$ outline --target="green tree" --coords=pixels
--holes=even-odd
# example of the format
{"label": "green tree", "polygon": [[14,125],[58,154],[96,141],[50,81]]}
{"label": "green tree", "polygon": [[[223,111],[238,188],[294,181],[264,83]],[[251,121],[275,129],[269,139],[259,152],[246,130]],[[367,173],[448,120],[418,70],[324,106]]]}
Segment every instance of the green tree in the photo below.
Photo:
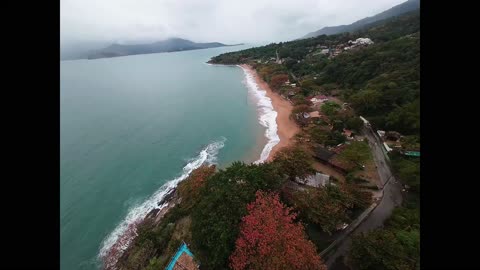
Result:
{"label": "green tree", "polygon": [[369,148],[368,144],[364,142],[354,141],[344,149],[338,156],[340,159],[346,162],[353,164],[361,164],[371,158],[370,148]]}
{"label": "green tree", "polygon": [[381,93],[375,90],[363,90],[358,92],[350,97],[351,102],[352,106],[362,113],[368,113],[373,111],[379,107],[380,103]]}
{"label": "green tree", "polygon": [[334,132],[330,132],[327,140],[325,143],[326,146],[335,146],[339,144],[343,143],[346,141],[346,137],[341,133],[338,131],[332,131]]}
{"label": "green tree", "polygon": [[348,130],[349,129],[359,132],[363,126],[363,121],[358,117],[352,117],[346,120],[345,124]]}
{"label": "green tree", "polygon": [[420,192],[420,163],[418,158],[408,158],[399,154],[392,154],[391,157],[392,165],[394,172],[398,175],[399,179],[410,186],[412,192]]}
{"label": "green tree", "polygon": [[275,154],[273,162],[280,174],[284,174],[288,176],[288,180],[289,179],[294,181],[296,177],[303,178],[315,172],[311,166],[312,164],[312,160],[311,156],[302,149],[296,146],[290,146],[282,149]]}
{"label": "green tree", "polygon": [[397,108],[388,114],[386,123],[386,127],[392,130],[396,130],[403,133],[414,134],[419,132],[420,126],[420,100],[415,100],[415,101],[406,105]]}
{"label": "green tree", "polygon": [[228,265],[228,258],[234,249],[234,243],[238,236],[241,218],[247,214],[246,205],[255,199],[255,192],[260,189],[266,191],[278,189],[284,183],[284,178],[278,174],[275,167],[269,163],[256,165],[254,164],[248,165],[238,162],[234,162],[230,167],[219,171],[207,179],[207,182],[202,189],[201,196],[201,200],[192,211],[192,246],[196,255],[202,263],[207,269],[227,269]]}
{"label": "green tree", "polygon": [[324,147],[326,143],[329,138],[330,132],[324,128],[320,126],[315,126],[308,131],[310,136],[313,141],[313,142],[324,145]]}
{"label": "green tree", "polygon": [[334,115],[340,110],[341,106],[338,104],[334,102],[327,101],[321,106],[321,110],[324,114],[328,116],[332,116]]}
{"label": "green tree", "polygon": [[420,230],[420,213],[419,208],[412,208],[400,207],[395,209],[389,219],[384,223],[389,227],[398,230],[408,230],[406,231],[415,230]]}
{"label": "green tree", "polygon": [[371,194],[367,191],[363,191],[355,184],[342,183],[337,186],[330,185],[323,188],[308,188],[303,191],[284,191],[284,198],[293,206],[300,211],[300,215],[305,221],[314,223],[320,226],[322,230],[330,234],[334,232],[339,224],[350,221],[349,211],[355,209],[361,209],[365,208],[371,204]]}
{"label": "green tree", "polygon": [[323,127],[319,126],[315,126],[308,131],[313,141],[314,142],[320,144],[324,146],[334,146],[345,142],[346,141],[346,137],[341,133],[337,131],[331,131],[327,130]]}
{"label": "green tree", "polygon": [[352,247],[350,251],[350,260],[352,265],[357,269],[386,269],[417,270],[420,266],[420,213],[418,208],[413,208],[399,207],[394,210],[392,214],[387,220],[383,229],[379,229],[363,234],[352,237]]}
{"label": "green tree", "polygon": [[419,268],[419,249],[420,239],[418,230],[406,231],[376,230],[369,233],[353,236],[350,257],[352,265],[357,269],[362,270],[414,270]]}

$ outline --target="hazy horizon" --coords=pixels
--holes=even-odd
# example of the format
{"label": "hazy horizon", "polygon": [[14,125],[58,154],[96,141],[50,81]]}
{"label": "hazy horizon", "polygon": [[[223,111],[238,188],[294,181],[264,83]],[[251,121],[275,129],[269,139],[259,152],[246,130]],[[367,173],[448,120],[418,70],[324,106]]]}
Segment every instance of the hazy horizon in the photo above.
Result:
{"label": "hazy horizon", "polygon": [[197,42],[219,42],[227,44],[236,44],[240,43],[261,44],[292,40],[323,27],[348,24],[365,17],[372,16],[407,0],[373,0],[368,2],[357,0],[339,0],[334,2],[326,0],[301,0],[295,1],[255,0],[232,1],[206,0],[199,1],[191,0],[178,1],[172,0],[139,0],[135,1],[121,0],[61,0],[61,18],[60,34],[61,48],[65,51],[74,47],[78,49],[104,46],[111,43],[129,44],[153,42],[173,37],[188,39]]}

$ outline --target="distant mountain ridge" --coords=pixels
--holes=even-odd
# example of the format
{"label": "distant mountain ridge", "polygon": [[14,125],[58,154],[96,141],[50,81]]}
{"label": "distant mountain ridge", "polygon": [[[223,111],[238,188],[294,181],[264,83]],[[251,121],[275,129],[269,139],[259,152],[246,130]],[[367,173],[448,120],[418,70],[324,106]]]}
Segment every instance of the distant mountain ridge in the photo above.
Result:
{"label": "distant mountain ridge", "polygon": [[234,46],[239,44],[232,45],[228,45],[221,43],[217,42],[203,43],[199,43],[193,42],[189,40],[178,38],[170,38],[168,39],[148,44],[137,44],[129,45],[113,44],[107,47],[93,52],[89,54],[86,58],[91,59],[125,56],[129,55],[146,54],[155,53],[170,52],[190,50],[210,48],[228,46]]}
{"label": "distant mountain ridge", "polygon": [[373,16],[364,18],[353,23],[348,25],[344,25],[334,26],[325,27],[317,31],[309,33],[301,38],[302,39],[314,37],[322,35],[330,35],[358,30],[363,27],[374,22],[386,19],[392,17],[400,15],[414,10],[420,9],[420,0],[409,0]]}

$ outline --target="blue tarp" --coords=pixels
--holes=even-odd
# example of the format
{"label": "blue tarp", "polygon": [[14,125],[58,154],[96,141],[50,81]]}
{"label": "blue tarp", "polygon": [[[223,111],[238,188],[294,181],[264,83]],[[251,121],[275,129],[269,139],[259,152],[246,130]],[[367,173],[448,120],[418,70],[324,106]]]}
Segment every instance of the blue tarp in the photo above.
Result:
{"label": "blue tarp", "polygon": [[174,256],[166,268],[166,270],[172,270],[175,264],[178,259],[184,252],[190,256],[193,257],[193,255],[185,243],[182,243],[182,244],[175,255]]}

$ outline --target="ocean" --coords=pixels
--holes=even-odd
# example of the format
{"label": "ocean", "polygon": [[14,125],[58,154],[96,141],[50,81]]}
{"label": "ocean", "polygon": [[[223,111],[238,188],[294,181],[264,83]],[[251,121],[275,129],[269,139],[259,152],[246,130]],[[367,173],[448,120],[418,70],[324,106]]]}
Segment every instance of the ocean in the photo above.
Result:
{"label": "ocean", "polygon": [[61,61],[60,113],[61,151],[60,190],[60,223],[61,270],[96,269],[100,267],[100,257],[111,247],[130,224],[146,215],[165,194],[166,190],[187,177],[192,170],[204,164],[214,164],[223,169],[234,161],[260,162],[266,159],[270,150],[278,141],[275,119],[276,115],[269,99],[239,67],[205,64],[211,57],[226,52],[249,48],[249,45],[169,53],[140,55],[92,60]]}

